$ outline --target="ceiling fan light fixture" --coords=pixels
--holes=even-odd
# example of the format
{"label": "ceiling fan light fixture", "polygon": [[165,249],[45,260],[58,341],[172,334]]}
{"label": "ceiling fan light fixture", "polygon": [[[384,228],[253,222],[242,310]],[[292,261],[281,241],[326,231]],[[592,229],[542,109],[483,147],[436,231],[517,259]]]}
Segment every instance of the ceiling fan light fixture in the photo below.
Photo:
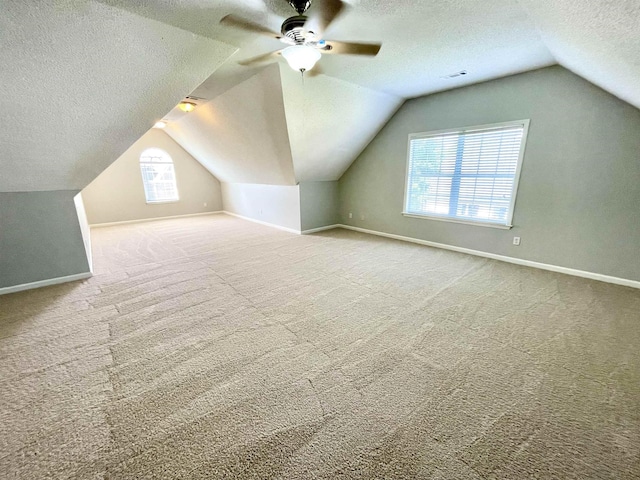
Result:
{"label": "ceiling fan light fixture", "polygon": [[321,53],[316,48],[305,45],[296,45],[285,48],[281,53],[282,55],[293,70],[305,72],[311,69],[321,57]]}

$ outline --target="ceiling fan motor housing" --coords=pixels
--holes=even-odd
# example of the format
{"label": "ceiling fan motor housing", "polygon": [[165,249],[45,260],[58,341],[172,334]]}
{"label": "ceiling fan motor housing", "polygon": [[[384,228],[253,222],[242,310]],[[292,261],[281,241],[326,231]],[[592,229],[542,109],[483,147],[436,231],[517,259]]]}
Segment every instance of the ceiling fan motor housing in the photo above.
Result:
{"label": "ceiling fan motor housing", "polygon": [[282,35],[293,40],[297,44],[301,44],[305,42],[305,35],[304,26],[308,17],[301,15],[291,17],[285,20],[282,25],[281,30]]}

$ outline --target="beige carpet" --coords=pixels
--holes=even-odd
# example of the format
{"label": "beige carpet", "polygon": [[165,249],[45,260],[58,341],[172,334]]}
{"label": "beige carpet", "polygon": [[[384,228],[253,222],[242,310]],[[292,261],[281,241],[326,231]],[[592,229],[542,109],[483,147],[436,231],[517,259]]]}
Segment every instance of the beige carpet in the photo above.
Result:
{"label": "beige carpet", "polygon": [[640,291],[341,230],[310,236],[298,236],[221,215],[93,230],[96,276],[86,281],[0,297],[0,477],[4,479],[280,478],[293,479],[526,479],[640,479]]}

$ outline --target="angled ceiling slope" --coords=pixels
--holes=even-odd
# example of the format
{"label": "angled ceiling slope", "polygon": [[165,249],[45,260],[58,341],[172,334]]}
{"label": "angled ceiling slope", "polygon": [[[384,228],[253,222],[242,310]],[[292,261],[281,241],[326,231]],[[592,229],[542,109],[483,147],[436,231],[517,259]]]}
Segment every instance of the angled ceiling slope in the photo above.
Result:
{"label": "angled ceiling slope", "polygon": [[[382,42],[382,49],[375,59],[346,55],[324,55],[320,63],[326,75],[399,97],[410,98],[551,65],[556,62],[542,41],[534,23],[516,0],[398,0],[392,1],[370,0],[343,0],[350,6],[327,30],[324,36],[328,39],[359,42]],[[194,95],[211,99],[255,72],[255,68],[239,67],[235,62],[281,48],[282,44],[277,40],[219,25],[220,18],[228,14],[235,14],[279,32],[282,20],[296,14],[286,0],[247,0],[240,2],[232,0],[147,0],[140,2],[125,0],[100,0],[107,3],[241,47],[237,55],[196,91]],[[469,70],[470,74],[452,81],[441,77],[463,69]]]}
{"label": "angled ceiling slope", "polygon": [[178,121],[169,123],[165,131],[179,144],[222,182],[288,185],[296,184],[288,135],[279,69],[277,65],[271,65],[252,77],[239,84],[188,114]]}
{"label": "angled ceiling slope", "polygon": [[0,21],[0,63],[3,67],[0,76],[3,91],[0,121],[3,127],[0,133],[0,192],[82,189],[131,145],[152,125],[234,53],[235,47],[90,0],[76,2],[7,0],[2,2]]}
{"label": "angled ceiling slope", "polygon": [[578,2],[571,0],[519,0],[530,16],[535,20],[543,40],[556,59],[561,65],[630,104],[640,109],[640,4],[637,0],[604,1],[600,0],[582,0]]}
{"label": "angled ceiling slope", "polygon": [[[299,77],[280,62],[280,73],[270,66],[265,70],[237,66],[237,61],[282,47],[278,41],[219,26],[219,18],[231,12],[277,31],[282,18],[293,14],[286,0],[207,1],[199,0],[148,0],[140,3],[121,0],[98,0],[144,16],[241,47],[238,53],[191,93],[214,101],[210,106],[174,125],[167,132],[222,181],[254,183],[291,184],[300,181],[337,179],[364,146],[393,113],[400,98],[416,97],[550,65],[558,62],[619,97],[640,107],[640,48],[636,27],[640,14],[638,1],[568,0],[400,0],[392,3],[375,0],[346,0],[351,6],[325,33],[326,38],[349,41],[382,41],[383,48],[375,59],[336,55],[324,55],[319,65],[325,75],[306,78],[302,89]],[[450,79],[444,77],[462,69],[470,71],[468,75]]]}
{"label": "angled ceiling slope", "polygon": [[300,74],[281,64],[274,64],[184,116],[180,120],[169,123],[165,131],[222,182],[282,185],[294,185],[301,181],[337,180],[402,103],[400,98],[323,75],[301,78]]}
{"label": "angled ceiling slope", "polygon": [[280,63],[282,83],[287,123],[296,178],[297,182],[314,181],[338,180],[346,170],[400,106],[404,102],[401,98],[328,76],[322,75],[302,79],[299,73],[292,70],[285,64]]}
{"label": "angled ceiling slope", "polygon": [[[261,0],[204,2],[200,0],[150,0],[143,2],[128,2],[124,0],[99,0],[126,10],[239,46],[239,52],[193,91],[193,95],[210,100],[208,106],[171,125],[166,131],[223,182],[291,185],[300,181],[335,180],[340,176],[401,104],[402,99],[457,87],[553,64],[554,60],[542,42],[534,24],[516,0],[494,0],[480,4],[475,0],[445,0],[382,2],[375,0],[344,0],[351,5],[325,32],[327,38],[349,41],[382,41],[383,48],[375,59],[348,55],[325,55],[318,66],[324,74],[306,76],[304,87],[298,74],[279,61],[280,74],[271,67],[241,67],[237,61],[281,48],[283,44],[276,40],[219,25],[222,16],[232,13],[277,31],[283,18],[295,14],[285,0]],[[450,80],[441,77],[462,69],[470,69],[470,75]],[[286,135],[275,133],[282,126]],[[282,100],[284,108],[276,104]]]}

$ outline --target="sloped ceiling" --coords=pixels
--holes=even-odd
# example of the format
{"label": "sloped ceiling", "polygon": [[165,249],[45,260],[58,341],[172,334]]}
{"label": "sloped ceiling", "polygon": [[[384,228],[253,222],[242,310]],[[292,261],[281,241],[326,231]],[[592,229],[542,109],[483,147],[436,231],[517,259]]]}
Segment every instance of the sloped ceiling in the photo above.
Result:
{"label": "sloped ceiling", "polygon": [[[230,13],[247,18],[278,32],[283,19],[296,14],[285,0],[251,0],[244,2],[225,0],[148,0],[144,2],[129,2],[125,0],[99,0],[105,3],[238,46],[240,51],[191,93],[211,101],[206,106],[186,115],[173,111],[167,132],[223,182],[290,184],[301,181],[337,180],[406,98],[550,65],[555,61],[540,39],[534,24],[514,0],[492,0],[489,7],[474,0],[401,1],[351,0],[348,9],[325,33],[326,38],[351,41],[382,41],[382,50],[376,58],[330,55],[323,56],[317,68],[323,74],[306,77],[303,84],[299,75],[280,61],[280,83],[270,81],[274,73],[264,73],[263,66],[241,67],[237,61],[284,47],[279,41],[218,25],[220,19]],[[284,96],[284,115],[274,114],[275,104],[265,107],[263,99],[281,100]],[[470,75],[453,80],[441,77],[462,69],[469,69]],[[287,153],[282,153],[281,136],[275,133],[281,126],[287,134]],[[264,136],[268,122],[270,137]]]}
{"label": "sloped ceiling", "polygon": [[607,1],[603,0],[520,0],[521,4],[536,23],[544,42],[559,63],[570,70],[640,109],[640,1],[636,0]]}
{"label": "sloped ceiling", "polygon": [[116,159],[152,125],[234,53],[235,47],[165,24],[89,0],[67,1],[42,0],[38,1],[2,0],[0,19],[0,83],[3,89],[0,112],[0,191],[23,191],[81,189]]}
{"label": "sloped ceiling", "polygon": [[[218,25],[222,16],[233,13],[278,31],[283,19],[294,14],[286,0],[152,0],[133,2],[126,0],[92,0],[24,2],[6,0],[0,17],[1,61],[13,67],[2,71],[3,86],[14,96],[3,97],[2,122],[10,126],[0,133],[3,149],[1,160],[13,174],[9,178],[0,171],[0,190],[81,188],[141,135],[155,119],[162,116],[188,92],[205,99],[208,106],[171,124],[168,133],[222,181],[282,184],[336,178],[353,161],[361,149],[392,114],[400,100],[428,94],[559,63],[628,102],[640,107],[640,38],[636,32],[640,21],[640,6],[637,0],[486,0],[346,0],[351,7],[326,30],[325,38],[348,41],[382,41],[383,47],[375,59],[325,54],[318,65],[323,75],[306,77],[304,88],[280,59],[280,68],[240,67],[236,61],[281,48],[280,42]],[[469,75],[452,79],[442,78],[463,68]],[[233,50],[227,43],[240,49],[230,60],[223,62]],[[20,96],[26,84],[30,94]],[[262,140],[251,145],[253,135]]]}
{"label": "sloped ceiling", "polygon": [[256,183],[280,185],[296,185],[288,133],[279,69],[277,65],[270,65],[259,73],[185,115],[178,121],[169,123],[165,131],[178,143],[221,181],[233,183]]}
{"label": "sloped ceiling", "polygon": [[210,101],[198,106],[195,111],[169,123],[165,131],[222,182],[285,185],[293,185],[301,181],[337,180],[389,118],[402,103],[400,98],[324,75],[301,78],[300,74],[283,65],[273,64]]}
{"label": "sloped ceiling", "polygon": [[[556,62],[538,35],[534,24],[515,0],[429,0],[425,1],[409,0],[386,1],[380,0],[354,0],[352,9],[332,25],[324,36],[341,40],[381,41],[383,48],[374,60],[348,56],[328,55],[322,59],[322,68],[328,75],[405,98],[410,98],[551,65]],[[453,80],[441,77],[466,69],[470,74]]]}
{"label": "sloped ceiling", "polygon": [[[325,74],[399,97],[409,98],[554,64],[555,60],[542,41],[533,22],[516,0],[490,0],[482,2],[475,0],[344,0],[350,7],[324,32],[327,39],[367,42],[382,42],[383,47],[375,59],[352,56],[325,55],[320,63]],[[127,0],[100,0],[105,2],[185,29],[239,46],[240,50],[236,56],[195,91],[195,95],[210,99],[255,73],[256,68],[238,67],[237,61],[284,47],[279,41],[219,25],[220,18],[231,13],[246,18],[279,32],[282,21],[295,13],[285,0],[249,0],[241,2],[229,0],[147,0],[143,2],[131,2]],[[466,68],[471,74],[453,81],[440,78]]]}
{"label": "sloped ceiling", "polygon": [[280,64],[282,85],[288,130],[296,179],[300,182],[309,181],[337,180],[366,146],[403,102],[400,98],[326,75],[315,76],[302,79],[300,74],[290,69],[287,65]]}

